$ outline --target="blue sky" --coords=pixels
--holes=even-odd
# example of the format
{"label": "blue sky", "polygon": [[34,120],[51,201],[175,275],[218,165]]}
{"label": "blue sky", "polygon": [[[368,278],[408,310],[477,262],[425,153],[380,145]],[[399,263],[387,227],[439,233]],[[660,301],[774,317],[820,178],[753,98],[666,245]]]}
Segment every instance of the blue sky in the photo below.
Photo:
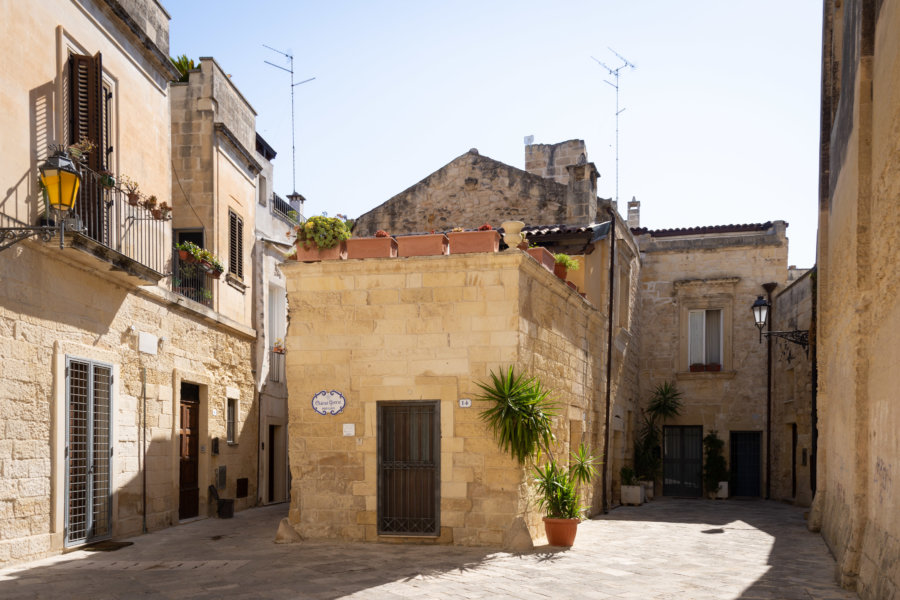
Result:
{"label": "blue sky", "polygon": [[591,56],[614,68],[621,64],[609,47],[638,66],[620,72],[619,198],[622,203],[634,196],[641,201],[642,226],[661,228],[787,220],[791,263],[810,267],[815,261],[822,2],[812,0],[706,1],[498,1],[262,2],[162,0],[170,15],[171,55],[214,56],[257,111],[257,130],[277,150],[275,190],[283,196],[292,191],[289,74],[264,64],[265,60],[287,66],[285,58],[264,48],[263,44],[294,53],[295,81],[317,78],[295,88],[297,190],[307,198],[306,215],[328,212],[359,216],[470,149],[523,169],[525,136],[534,134],[536,144],[582,138],[601,175],[599,196],[615,197],[615,90],[603,80],[612,80]]}

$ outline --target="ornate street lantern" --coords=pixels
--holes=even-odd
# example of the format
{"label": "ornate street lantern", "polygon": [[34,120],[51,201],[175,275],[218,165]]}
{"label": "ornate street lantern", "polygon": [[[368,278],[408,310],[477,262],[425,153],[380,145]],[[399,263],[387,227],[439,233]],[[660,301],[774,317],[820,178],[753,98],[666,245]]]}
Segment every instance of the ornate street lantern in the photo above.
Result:
{"label": "ornate street lantern", "polygon": [[73,209],[81,182],[81,177],[72,161],[64,151],[58,151],[39,167],[41,181],[46,191],[50,207],[61,212],[67,212]]}

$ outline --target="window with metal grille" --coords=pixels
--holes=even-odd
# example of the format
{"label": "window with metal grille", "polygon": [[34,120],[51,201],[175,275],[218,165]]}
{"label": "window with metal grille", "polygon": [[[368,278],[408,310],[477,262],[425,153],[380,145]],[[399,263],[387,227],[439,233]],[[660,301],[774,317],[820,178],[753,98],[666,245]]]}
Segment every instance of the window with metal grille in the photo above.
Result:
{"label": "window with metal grille", "polygon": [[66,421],[66,545],[73,545],[110,536],[111,532],[111,447],[110,431],[112,372],[111,366],[84,360],[69,358],[67,362],[66,377],[67,410]]}
{"label": "window with metal grille", "polygon": [[227,398],[226,419],[226,439],[227,443],[231,444],[235,443],[236,422],[237,406],[238,400],[233,398]]}
{"label": "window with metal grille", "polygon": [[230,273],[243,280],[243,219],[229,209],[229,262],[228,269]]}
{"label": "window with metal grille", "polygon": [[419,402],[381,402],[377,404],[378,452],[378,533],[383,534],[414,535],[430,536],[439,534],[440,470],[439,466],[440,448],[440,424],[438,403],[434,401]]}

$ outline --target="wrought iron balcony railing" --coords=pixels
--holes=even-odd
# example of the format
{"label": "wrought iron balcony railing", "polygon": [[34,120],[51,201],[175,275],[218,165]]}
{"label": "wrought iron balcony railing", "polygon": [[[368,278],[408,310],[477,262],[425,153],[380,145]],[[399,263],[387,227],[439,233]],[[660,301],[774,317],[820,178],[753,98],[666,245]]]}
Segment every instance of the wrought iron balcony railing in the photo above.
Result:
{"label": "wrought iron balcony railing", "polygon": [[210,308],[213,306],[214,276],[199,263],[193,262],[181,261],[177,251],[173,254],[173,271],[171,285],[172,291]]}
{"label": "wrought iron balcony railing", "polygon": [[82,165],[78,168],[82,176],[81,188],[75,205],[73,218],[80,229],[78,233],[108,249],[151,269],[162,276],[165,270],[165,262],[169,254],[166,233],[170,226],[168,216],[153,211],[136,199],[130,199],[123,189],[108,184],[113,182],[107,177]]}
{"label": "wrought iron balcony railing", "polygon": [[277,351],[273,349],[269,354],[269,381],[279,383],[285,382],[285,355],[283,350]]}
{"label": "wrought iron balcony railing", "polygon": [[290,224],[295,224],[299,223],[300,206],[293,206],[290,202],[273,193],[270,208],[272,214]]}

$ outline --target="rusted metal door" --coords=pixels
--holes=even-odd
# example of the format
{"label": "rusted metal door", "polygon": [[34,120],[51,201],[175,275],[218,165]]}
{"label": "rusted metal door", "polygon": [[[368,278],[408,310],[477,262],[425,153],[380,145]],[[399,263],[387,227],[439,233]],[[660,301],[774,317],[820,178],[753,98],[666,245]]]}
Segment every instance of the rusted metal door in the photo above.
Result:
{"label": "rusted metal door", "polygon": [[433,401],[421,402],[378,402],[378,533],[383,534],[414,535],[438,535],[440,530],[439,517],[440,492],[439,488],[440,424],[438,403]]}
{"label": "rusted metal door", "polygon": [[180,409],[180,483],[179,506],[179,520],[199,516],[199,411],[199,387],[191,384],[182,384],[182,389]]}

